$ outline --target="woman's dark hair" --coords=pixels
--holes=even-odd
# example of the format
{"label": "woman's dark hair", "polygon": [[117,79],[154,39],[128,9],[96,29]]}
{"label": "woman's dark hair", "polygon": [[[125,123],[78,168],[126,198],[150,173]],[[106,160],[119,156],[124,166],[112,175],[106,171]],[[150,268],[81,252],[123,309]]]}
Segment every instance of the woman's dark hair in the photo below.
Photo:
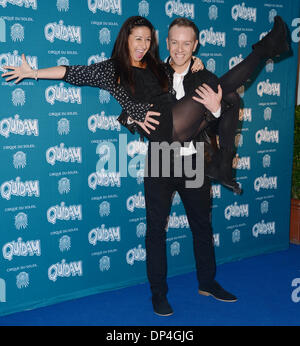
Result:
{"label": "woman's dark hair", "polygon": [[151,46],[141,62],[146,63],[148,68],[154,73],[164,91],[168,91],[168,80],[161,61],[159,55],[158,45],[155,30],[150,21],[143,17],[139,16],[134,16],[128,18],[123,24],[116,39],[111,56],[111,58],[116,60],[117,66],[117,72],[116,79],[123,83],[129,85],[130,89],[134,93],[135,88],[131,66],[131,62],[128,44],[128,38],[134,28],[144,26],[150,29],[151,33]]}

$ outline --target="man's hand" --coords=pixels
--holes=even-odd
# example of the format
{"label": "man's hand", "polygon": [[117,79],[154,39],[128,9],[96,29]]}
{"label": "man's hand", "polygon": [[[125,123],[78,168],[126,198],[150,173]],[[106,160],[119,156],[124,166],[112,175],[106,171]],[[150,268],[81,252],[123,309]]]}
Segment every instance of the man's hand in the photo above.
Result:
{"label": "man's hand", "polygon": [[[147,133],[150,134],[150,133],[149,129],[153,130],[157,129],[151,124],[159,125],[159,121],[151,117],[155,117],[160,116],[160,112],[148,111],[145,118],[144,122],[134,121],[137,124]],[[131,118],[128,119],[132,120]]]}
{"label": "man's hand", "polygon": [[204,84],[200,86],[195,90],[196,92],[200,97],[193,96],[192,98],[196,101],[203,104],[209,111],[213,113],[217,112],[220,108],[220,105],[222,97],[222,90],[220,85],[218,85],[218,93],[215,93],[208,85],[204,83]]}

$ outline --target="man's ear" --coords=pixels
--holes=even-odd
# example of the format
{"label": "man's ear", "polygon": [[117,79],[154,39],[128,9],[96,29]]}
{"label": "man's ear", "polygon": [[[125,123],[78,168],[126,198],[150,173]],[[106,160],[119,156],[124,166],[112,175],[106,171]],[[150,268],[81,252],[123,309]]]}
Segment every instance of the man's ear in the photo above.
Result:
{"label": "man's ear", "polygon": [[193,48],[193,51],[194,53],[197,48],[199,42],[200,41],[196,40]]}
{"label": "man's ear", "polygon": [[169,50],[169,42],[168,37],[166,38],[167,50]]}

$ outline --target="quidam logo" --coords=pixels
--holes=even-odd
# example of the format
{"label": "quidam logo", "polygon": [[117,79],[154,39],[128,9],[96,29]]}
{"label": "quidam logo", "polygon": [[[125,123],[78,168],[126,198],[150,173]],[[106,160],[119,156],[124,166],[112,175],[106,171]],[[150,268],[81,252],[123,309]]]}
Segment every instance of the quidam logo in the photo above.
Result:
{"label": "quidam logo", "polygon": [[182,4],[180,0],[175,0],[171,1],[167,1],[165,5],[165,11],[167,16],[171,18],[175,15],[183,17],[185,17],[193,19],[195,18],[195,5],[192,3],[183,3]]}
{"label": "quidam logo", "polygon": [[31,181],[31,180],[23,182],[22,182],[20,177],[17,177],[15,181],[14,180],[6,181],[5,182],[1,184],[1,196],[7,200],[10,200],[12,196],[21,197],[33,197],[31,196],[39,197],[40,195],[39,181],[37,180]]}
{"label": "quidam logo", "polygon": [[97,114],[91,115],[88,119],[88,128],[91,132],[95,133],[97,129],[104,130],[108,130],[112,131],[114,130],[119,131],[121,130],[121,126],[117,119],[119,117],[115,116],[106,116],[104,111],[102,111],[101,114]]}
{"label": "quidam logo", "polygon": [[0,0],[0,6],[3,6],[1,7],[5,8],[7,7],[7,3],[20,7],[30,8],[30,6],[33,10],[37,10],[37,0]]}
{"label": "quidam logo", "polygon": [[0,134],[6,138],[7,138],[12,134],[20,135],[24,135],[31,136],[29,135],[39,136],[39,124],[38,119],[24,119],[23,121],[17,113],[14,117],[4,118],[0,121]]}
{"label": "quidam logo", "polygon": [[224,211],[224,215],[227,220],[229,220],[233,217],[248,217],[249,215],[249,204],[246,204],[238,205],[236,201],[233,205],[230,205],[226,207]]}
{"label": "quidam logo", "polygon": [[48,269],[48,277],[50,281],[56,282],[57,278],[59,277],[63,278],[72,277],[78,276],[79,277],[83,276],[82,263],[82,261],[73,262],[67,263],[65,259],[63,259],[60,263],[52,264]]}
{"label": "quidam logo", "polygon": [[10,261],[12,260],[14,256],[20,256],[24,257],[29,256],[41,256],[41,249],[40,240],[36,240],[24,241],[20,236],[16,241],[12,241],[5,244],[2,249],[3,257],[5,259],[6,259]]}
{"label": "quidam logo", "polygon": [[234,169],[245,170],[250,170],[251,168],[251,158],[248,156],[244,157],[235,157],[233,158],[233,162],[232,166]]}
{"label": "quidam logo", "polygon": [[208,44],[220,46],[225,47],[226,45],[226,33],[224,32],[214,32],[214,30],[212,27],[209,29],[207,29],[200,31],[199,36],[199,41],[201,45],[205,47],[206,44]]}
{"label": "quidam logo", "polygon": [[240,108],[239,113],[239,120],[244,122],[248,121],[246,122],[252,122],[252,108]]}
{"label": "quidam logo", "polygon": [[238,55],[240,56],[235,56],[230,58],[229,61],[229,69],[231,69],[237,65],[244,60],[242,56],[242,54]]}
{"label": "quidam logo", "polygon": [[258,192],[262,189],[267,189],[267,190],[271,189],[275,189],[276,190],[278,185],[277,182],[278,177],[276,176],[267,177],[267,175],[266,174],[262,175],[264,176],[258,177],[254,180],[254,190]]}
{"label": "quidam logo", "polygon": [[259,223],[255,224],[252,228],[252,232],[253,236],[257,238],[260,235],[266,235],[275,234],[276,231],[275,222],[267,222],[266,224],[264,220],[263,220]]}
{"label": "quidam logo", "polygon": [[60,20],[59,23],[53,22],[54,23],[49,23],[45,25],[44,30],[45,38],[52,43],[53,43],[55,39],[61,40],[66,42],[68,41],[74,43],[74,42],[80,44],[82,43],[81,31],[81,27],[79,26],[74,26],[70,25],[66,26],[62,20]]}
{"label": "quidam logo", "polygon": [[133,248],[129,250],[126,254],[126,261],[129,265],[133,266],[136,261],[145,261],[146,259],[146,251],[142,246],[140,243],[137,248]]}
{"label": "quidam logo", "polygon": [[48,87],[45,91],[45,95],[46,101],[52,105],[54,105],[55,101],[67,103],[73,103],[82,104],[81,88],[72,87],[68,87],[68,88],[64,87],[64,83],[60,83],[59,85],[53,85]]}
{"label": "quidam logo", "polygon": [[101,55],[93,55],[88,58],[87,64],[88,66],[92,64],[104,61],[108,59],[105,54],[105,52],[101,52]]}
{"label": "quidam logo", "polygon": [[120,0],[88,0],[88,8],[92,13],[96,13],[97,10],[103,11],[103,12],[115,14],[122,15],[122,1]]}
{"label": "quidam logo", "polygon": [[172,215],[169,216],[168,227],[168,229],[175,228],[175,229],[184,228],[189,228],[189,225],[188,220],[186,215],[176,215],[176,212],[173,212]]}
{"label": "quidam logo", "polygon": [[91,173],[88,178],[88,185],[91,189],[96,190],[97,186],[108,187],[121,187],[121,177],[119,172],[107,172],[106,173],[104,169],[101,170],[96,172]]}
{"label": "quidam logo", "polygon": [[249,7],[245,7],[245,3],[243,2],[242,4],[238,4],[232,7],[231,11],[231,15],[234,20],[237,21],[239,18],[244,20],[256,22],[257,18],[257,9],[255,8]]}
{"label": "quidam logo", "polygon": [[120,227],[111,227],[107,228],[103,223],[101,227],[97,227],[91,230],[88,234],[88,240],[90,244],[94,246],[99,242],[116,242],[114,241],[120,242],[121,240]]}
{"label": "quidam logo", "polygon": [[[21,66],[22,62],[22,59],[17,50],[14,50],[13,53],[0,53],[0,71],[4,72],[3,66],[10,66],[17,67]],[[37,56],[32,56],[26,55],[26,60],[29,65],[32,69],[38,69],[38,60]],[[0,36],[1,34],[1,28],[0,30]],[[0,24],[1,22],[1,17],[0,19]],[[1,43],[1,38],[0,41]]]}
{"label": "quidam logo", "polygon": [[132,159],[135,155],[139,154],[140,155],[146,155],[148,150],[148,142],[144,142],[135,140],[134,141],[130,141],[127,145],[127,153]]}
{"label": "quidam logo", "polygon": [[279,131],[277,130],[268,130],[268,128],[266,126],[265,128],[257,131],[255,135],[255,139],[257,144],[262,145],[260,144],[264,142],[267,143],[279,143]]}
{"label": "quidam logo", "polygon": [[58,146],[51,147],[46,150],[46,161],[53,166],[54,165],[58,162],[63,162],[68,163],[66,162],[75,163],[82,163],[82,148],[80,147],[65,147],[65,143],[62,143]]}
{"label": "quidam logo", "polygon": [[269,79],[265,80],[267,81],[263,81],[257,84],[257,95],[259,95],[261,97],[265,95],[274,96],[280,96],[280,92],[281,84],[279,83],[270,83]]}
{"label": "quidam logo", "polygon": [[52,206],[47,210],[47,219],[49,223],[56,224],[57,220],[66,221],[82,220],[82,205],[73,205],[67,206],[66,207],[65,202],[61,202],[61,204],[60,205]]}
{"label": "quidam logo", "polygon": [[139,194],[135,194],[129,197],[126,202],[126,207],[128,211],[133,212],[135,211],[135,208],[141,209],[145,209],[145,199],[141,191],[137,193]]}

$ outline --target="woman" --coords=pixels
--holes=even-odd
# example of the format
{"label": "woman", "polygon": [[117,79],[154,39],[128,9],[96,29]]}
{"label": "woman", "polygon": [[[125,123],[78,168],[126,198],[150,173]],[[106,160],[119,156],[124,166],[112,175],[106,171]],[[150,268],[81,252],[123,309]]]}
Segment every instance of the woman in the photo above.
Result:
{"label": "woman", "polygon": [[[3,73],[2,77],[7,77],[6,82],[15,79],[15,84],[25,78],[44,79],[62,79],[70,84],[95,86],[109,91],[116,99],[134,122],[140,126],[138,131],[153,141],[178,141],[182,143],[191,140],[205,127],[208,120],[207,111],[201,101],[195,102],[197,94],[184,96],[178,103],[172,94],[172,76],[164,64],[160,61],[155,31],[153,26],[145,17],[134,16],[125,21],[119,33],[114,46],[111,59],[88,66],[59,66],[32,71],[22,54],[22,65],[18,67],[3,66],[11,72]],[[217,92],[219,82],[223,90],[223,96],[234,91],[247,80],[254,71],[262,59],[280,54],[288,49],[286,41],[286,30],[285,25],[281,18],[277,16],[272,31],[254,46],[254,50],[245,60],[221,77],[219,81],[213,74],[208,74],[206,83]],[[241,192],[236,183],[232,181],[228,186],[237,192]],[[219,135],[227,137],[227,133],[233,134],[232,126],[227,126],[229,130]],[[162,114],[159,122],[152,117]],[[153,129],[153,125],[156,125],[156,130],[150,133],[148,128]]]}

